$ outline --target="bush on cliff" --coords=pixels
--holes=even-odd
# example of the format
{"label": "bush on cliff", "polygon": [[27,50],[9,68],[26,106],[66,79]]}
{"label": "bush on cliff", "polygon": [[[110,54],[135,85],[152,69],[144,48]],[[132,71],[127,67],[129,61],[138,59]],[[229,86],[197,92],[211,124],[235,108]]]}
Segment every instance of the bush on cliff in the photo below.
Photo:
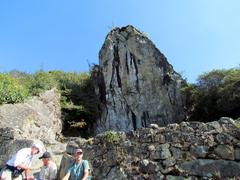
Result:
{"label": "bush on cliff", "polygon": [[25,98],[29,96],[28,90],[25,86],[21,85],[21,83],[16,79],[7,74],[0,74],[0,104],[10,103],[14,103],[23,102]]}
{"label": "bush on cliff", "polygon": [[68,72],[68,73],[61,71],[53,71],[49,72],[58,83],[58,87],[61,92],[61,102],[62,112],[65,124],[64,131],[65,135],[80,135],[84,137],[88,136],[88,135],[93,133],[93,125],[96,120],[98,109],[97,110],[98,101],[94,92],[94,88],[92,83],[90,79],[90,75],[85,72],[81,73],[73,72]]}
{"label": "bush on cliff", "polygon": [[56,80],[51,76],[52,75],[48,73],[41,70],[39,71],[37,71],[33,76],[33,78],[29,88],[32,95],[38,95],[44,91],[49,90],[55,86],[57,86]]}

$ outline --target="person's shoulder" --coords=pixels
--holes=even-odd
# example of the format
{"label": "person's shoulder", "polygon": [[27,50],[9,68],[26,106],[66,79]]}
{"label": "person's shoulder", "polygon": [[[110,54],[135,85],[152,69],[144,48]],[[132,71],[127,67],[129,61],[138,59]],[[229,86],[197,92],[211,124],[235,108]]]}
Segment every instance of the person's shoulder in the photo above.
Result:
{"label": "person's shoulder", "polygon": [[88,160],[83,160],[83,165],[84,167],[88,167],[89,169],[89,164]]}
{"label": "person's shoulder", "polygon": [[83,164],[86,165],[86,164],[89,165],[89,164],[88,160],[83,160]]}
{"label": "person's shoulder", "polygon": [[57,169],[57,166],[55,162],[51,161],[50,162],[50,168],[55,169]]}
{"label": "person's shoulder", "polygon": [[89,163],[88,160],[83,160],[83,163]]}
{"label": "person's shoulder", "polygon": [[31,152],[31,148],[23,148],[19,150],[18,149],[18,153],[27,153]]}

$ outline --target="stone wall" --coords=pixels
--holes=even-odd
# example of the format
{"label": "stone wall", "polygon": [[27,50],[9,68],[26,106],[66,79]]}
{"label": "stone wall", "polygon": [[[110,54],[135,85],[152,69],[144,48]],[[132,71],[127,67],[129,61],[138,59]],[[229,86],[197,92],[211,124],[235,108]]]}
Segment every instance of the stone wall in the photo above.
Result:
{"label": "stone wall", "polygon": [[183,122],[179,124],[171,124],[165,127],[159,127],[153,123],[150,128],[142,128],[128,133],[120,132],[118,133],[111,131],[99,135],[92,139],[86,140],[76,140],[68,144],[66,153],[63,157],[61,165],[60,175],[62,175],[66,168],[72,160],[70,156],[78,146],[83,147],[84,151],[84,158],[90,161],[92,169],[92,179],[165,179],[169,180],[180,179],[222,179],[233,178],[240,179],[240,131],[235,125],[234,121],[229,118],[222,118],[218,121],[206,123],[196,122]]}

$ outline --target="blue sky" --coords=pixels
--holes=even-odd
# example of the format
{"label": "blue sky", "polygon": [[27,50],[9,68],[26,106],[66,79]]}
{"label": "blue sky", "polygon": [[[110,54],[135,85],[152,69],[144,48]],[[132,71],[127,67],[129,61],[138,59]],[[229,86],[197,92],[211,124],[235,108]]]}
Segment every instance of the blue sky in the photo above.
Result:
{"label": "blue sky", "polygon": [[4,72],[15,69],[27,72],[34,72],[42,68],[47,71],[54,70],[75,71],[80,72],[89,70],[88,62],[98,64],[98,54],[101,47],[108,32],[114,27],[119,27],[131,24],[140,30],[148,34],[148,37],[154,42],[157,47],[167,58],[177,72],[179,72],[191,82],[195,82],[198,75],[211,70],[216,69],[239,67],[240,61],[240,0],[122,0],[120,1],[108,0],[19,0],[0,0],[0,71]]}

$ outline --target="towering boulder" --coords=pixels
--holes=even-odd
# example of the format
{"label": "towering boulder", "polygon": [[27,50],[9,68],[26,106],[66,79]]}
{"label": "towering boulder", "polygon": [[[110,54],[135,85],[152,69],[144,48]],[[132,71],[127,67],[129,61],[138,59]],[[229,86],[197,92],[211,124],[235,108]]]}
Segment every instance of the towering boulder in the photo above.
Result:
{"label": "towering boulder", "polygon": [[109,129],[125,131],[134,130],[141,127],[148,127],[152,122],[161,125],[165,125],[170,123],[179,122],[183,120],[185,116],[184,108],[185,104],[185,98],[181,93],[180,88],[186,83],[179,74],[174,71],[172,65],[168,63],[166,58],[145,35],[132,26],[127,26],[122,28],[116,28],[108,34],[99,54],[99,66],[95,66],[93,70],[93,78],[95,79],[96,91],[100,99],[101,105],[101,116],[97,122],[97,133],[102,132]]}

